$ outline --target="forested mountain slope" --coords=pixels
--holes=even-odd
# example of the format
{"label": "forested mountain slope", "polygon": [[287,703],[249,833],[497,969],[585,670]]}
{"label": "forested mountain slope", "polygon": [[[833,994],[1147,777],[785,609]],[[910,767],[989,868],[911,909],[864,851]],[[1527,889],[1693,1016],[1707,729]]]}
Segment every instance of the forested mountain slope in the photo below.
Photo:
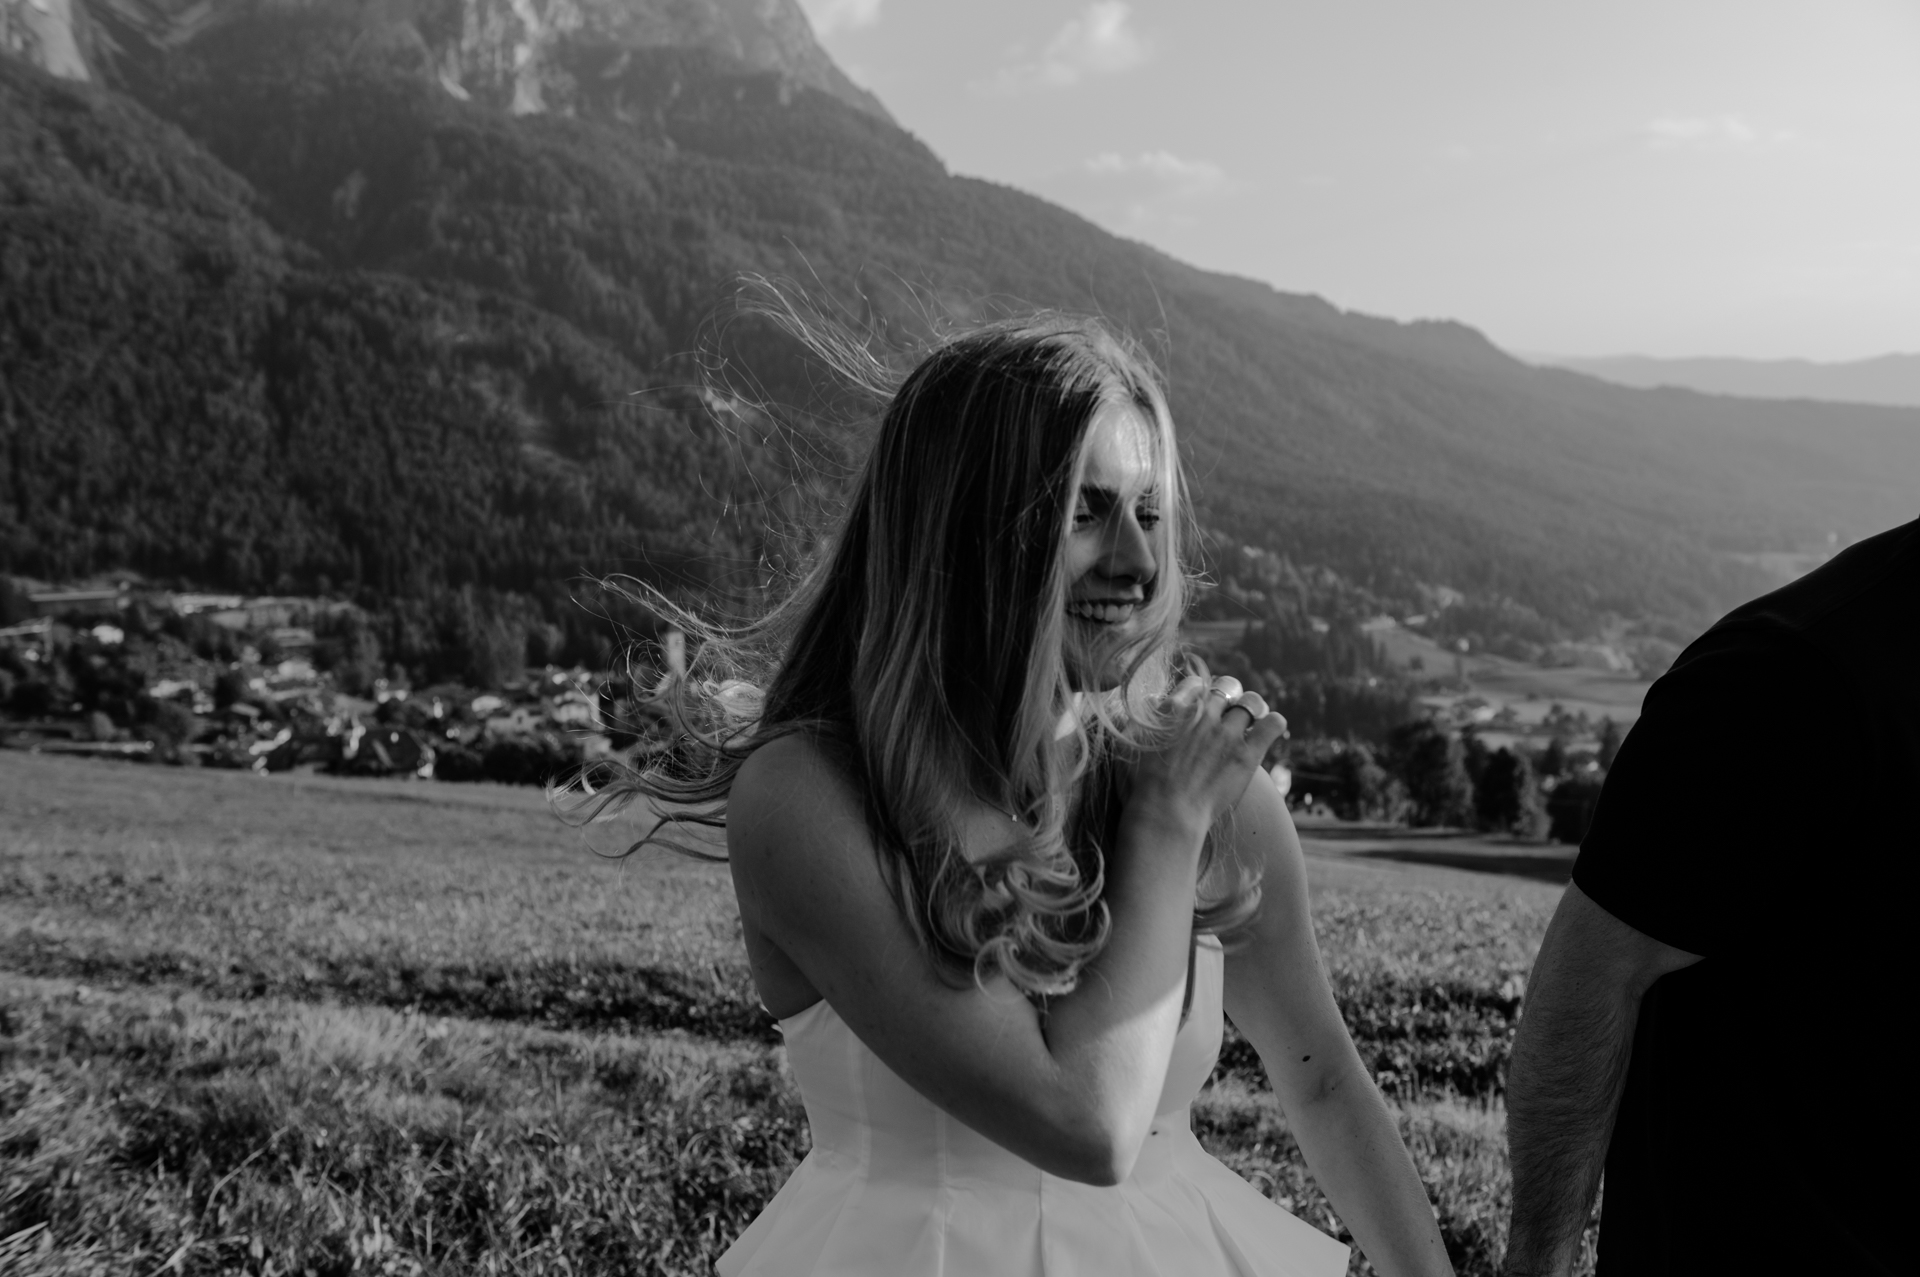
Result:
{"label": "forested mountain slope", "polygon": [[455,283],[333,267],[265,224],[254,192],[174,128],[95,89],[58,84],[0,58],[0,431],[0,566],[57,578],[120,565],[253,589],[332,584],[400,595],[465,582],[512,590],[558,589],[580,565],[613,561],[643,545],[667,565],[738,547],[716,501],[741,454],[738,438],[718,436],[694,395],[682,391],[628,407],[627,393],[645,379],[635,366],[563,321],[509,297]]}
{"label": "forested mountain slope", "polygon": [[[1151,339],[1167,366],[1206,524],[1230,537],[1333,568],[1386,597],[1416,599],[1423,582],[1508,600],[1568,631],[1610,614],[1697,622],[1760,584],[1725,553],[1869,534],[1920,507],[1920,411],[1751,402],[1621,387],[1517,363],[1456,323],[1394,324],[1183,265],[1016,190],[948,174],[932,152],[871,110],[712,48],[637,47],[579,33],[545,47],[545,83],[568,110],[520,114],[448,87],[428,48],[370,40],[359,12],[321,4],[299,12],[253,9],[167,50],[125,41],[103,89],[66,85],[0,57],[1,364],[8,378],[0,402],[0,567],[51,575],[123,564],[243,587],[318,581],[390,593],[470,584],[531,593],[582,571],[761,553],[759,496],[785,483],[781,454],[687,387],[740,272],[796,278],[888,338],[908,345],[941,321],[1037,304],[1096,311]],[[728,336],[775,398],[810,394],[794,355],[748,323]]]}

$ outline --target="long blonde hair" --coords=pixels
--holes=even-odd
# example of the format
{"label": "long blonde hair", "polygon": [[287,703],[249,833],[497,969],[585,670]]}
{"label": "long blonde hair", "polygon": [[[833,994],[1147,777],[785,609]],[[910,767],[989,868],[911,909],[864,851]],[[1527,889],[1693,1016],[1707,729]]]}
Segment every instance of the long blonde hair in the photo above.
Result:
{"label": "long blonde hair", "polygon": [[[1031,997],[1064,994],[1106,942],[1110,919],[1101,898],[1105,855],[1117,830],[1129,758],[1166,731],[1158,707],[1168,687],[1189,585],[1183,553],[1191,526],[1170,413],[1153,364],[1133,344],[1094,319],[1048,313],[981,326],[937,344],[893,392],[839,529],[789,598],[757,622],[729,629],[653,598],[695,642],[690,666],[667,674],[654,693],[675,727],[675,747],[646,770],[623,769],[572,810],[585,819],[650,798],[659,820],[632,849],[655,842],[700,855],[670,835],[677,824],[723,825],[732,780],[751,752],[785,733],[804,732],[859,789],[883,874],[915,936],[938,965],[982,978],[996,971]],[[1094,416],[1109,403],[1131,405],[1152,427],[1162,515],[1153,533],[1159,570],[1138,613],[1137,635],[1115,659],[1125,674],[1112,692],[1075,694],[1064,659],[1064,548]],[[1258,871],[1235,865],[1212,895],[1195,903],[1196,930],[1232,930],[1258,907]],[[960,838],[962,814],[979,802],[1016,817],[1028,836],[1004,855],[970,860]],[[880,369],[848,338],[787,314],[788,327],[844,375],[871,381]]]}

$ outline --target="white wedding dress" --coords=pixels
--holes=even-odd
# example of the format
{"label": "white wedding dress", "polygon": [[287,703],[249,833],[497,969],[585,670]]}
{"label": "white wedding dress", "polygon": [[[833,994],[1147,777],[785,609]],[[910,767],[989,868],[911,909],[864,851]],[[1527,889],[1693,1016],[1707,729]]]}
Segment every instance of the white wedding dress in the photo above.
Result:
{"label": "white wedding dress", "polygon": [[1095,1187],[1049,1175],[947,1115],[884,1065],[823,1000],[780,1023],[811,1126],[813,1149],[767,1207],[717,1263],[723,1277],[1339,1277],[1347,1268],[1348,1248],[1270,1202],[1202,1148],[1190,1130],[1188,1106],[1209,1077],[1221,1047],[1223,953],[1212,937],[1202,937],[1194,955],[1192,1006],[1176,1040],[1154,1125],[1129,1179],[1114,1187]]}

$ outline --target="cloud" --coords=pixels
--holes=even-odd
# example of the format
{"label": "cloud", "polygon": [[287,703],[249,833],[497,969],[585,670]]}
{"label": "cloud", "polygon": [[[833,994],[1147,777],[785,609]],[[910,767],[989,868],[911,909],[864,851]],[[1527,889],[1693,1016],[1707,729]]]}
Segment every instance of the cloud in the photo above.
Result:
{"label": "cloud", "polygon": [[1187,160],[1165,151],[1140,152],[1131,157],[1107,151],[1085,161],[1084,169],[1097,177],[1145,179],[1161,193],[1184,199],[1196,199],[1225,193],[1232,187],[1228,176],[1220,166],[1205,160]]}
{"label": "cloud", "polygon": [[841,30],[868,27],[878,21],[883,0],[801,0],[801,5],[819,36],[827,36]]}
{"label": "cloud", "polygon": [[1059,193],[1069,204],[1120,233],[1147,236],[1171,232],[1188,232],[1205,222],[1205,205],[1234,193],[1239,185],[1217,164],[1205,160],[1187,159],[1163,150],[1124,154],[1116,151],[1102,152],[1083,161],[1074,175],[1063,174]]}
{"label": "cloud", "polygon": [[1006,69],[992,87],[1007,91],[1034,88],[1068,88],[1091,76],[1123,73],[1145,63],[1151,55],[1150,45],[1131,24],[1131,7],[1122,0],[1094,0],[1077,16],[1065,23],[1050,39],[1037,59],[1021,61]]}
{"label": "cloud", "polygon": [[1658,150],[1731,150],[1752,151],[1795,141],[1801,136],[1795,131],[1764,128],[1753,124],[1740,115],[1725,114],[1716,116],[1664,117],[1649,121],[1639,132],[1647,145]]}

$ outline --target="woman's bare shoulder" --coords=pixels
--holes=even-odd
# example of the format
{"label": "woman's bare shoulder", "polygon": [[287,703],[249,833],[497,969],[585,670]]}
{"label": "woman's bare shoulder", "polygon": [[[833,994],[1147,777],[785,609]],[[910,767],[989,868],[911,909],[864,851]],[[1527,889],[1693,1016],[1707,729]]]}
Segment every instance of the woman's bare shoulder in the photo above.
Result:
{"label": "woman's bare shoulder", "polygon": [[734,781],[728,801],[728,842],[732,854],[751,853],[768,837],[775,836],[782,845],[828,833],[843,835],[848,822],[862,823],[858,791],[827,747],[811,734],[792,731],[756,749],[743,764]]}
{"label": "woman's bare shoulder", "polygon": [[751,791],[783,792],[798,787],[811,788],[825,785],[847,797],[856,792],[838,755],[813,733],[793,730],[782,734],[756,749],[743,764],[733,786],[736,793],[744,786]]}

